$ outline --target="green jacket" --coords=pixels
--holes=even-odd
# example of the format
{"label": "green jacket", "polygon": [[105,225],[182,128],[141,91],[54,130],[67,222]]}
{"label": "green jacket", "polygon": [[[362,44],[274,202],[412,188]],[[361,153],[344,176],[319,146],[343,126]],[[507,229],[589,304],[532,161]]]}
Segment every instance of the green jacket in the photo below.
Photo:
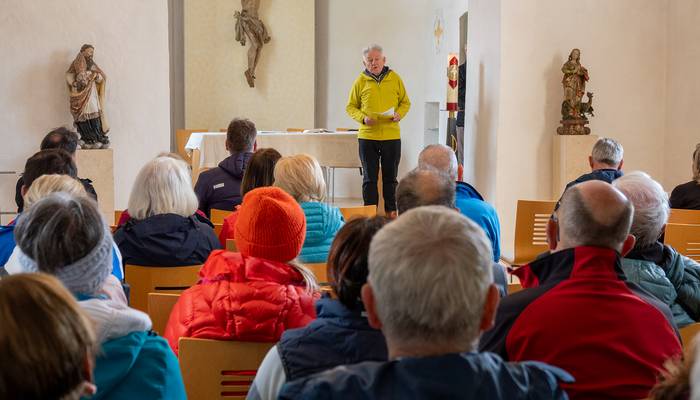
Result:
{"label": "green jacket", "polygon": [[[393,140],[400,139],[400,130],[399,123],[391,120],[391,116],[379,116],[391,108],[403,118],[408,112],[410,108],[410,101],[401,78],[394,71],[390,70],[378,84],[371,76],[363,72],[355,81],[349,95],[346,111],[348,115],[360,124],[358,138],[372,140]],[[364,124],[365,116],[377,120],[376,124],[369,126]]]}
{"label": "green jacket", "polygon": [[622,258],[622,268],[628,280],[637,284],[660,300],[667,304],[673,313],[674,321],[679,328],[695,322],[700,318],[700,265],[691,259],[680,254],[672,247],[664,245],[663,250],[662,261],[658,264],[648,259],[641,259],[631,253],[626,257],[631,255],[636,258]]}

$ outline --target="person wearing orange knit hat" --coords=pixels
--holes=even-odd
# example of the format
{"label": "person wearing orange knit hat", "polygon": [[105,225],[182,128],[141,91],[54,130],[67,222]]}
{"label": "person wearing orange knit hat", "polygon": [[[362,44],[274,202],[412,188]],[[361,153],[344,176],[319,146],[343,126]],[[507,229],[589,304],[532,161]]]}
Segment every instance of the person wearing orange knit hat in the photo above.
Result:
{"label": "person wearing orange knit hat", "polygon": [[318,288],[313,273],[295,261],[301,250],[306,232],[306,223],[303,211],[296,201],[281,189],[274,187],[263,187],[247,192],[240,210],[234,231],[238,252],[219,250],[213,251],[199,272],[199,282],[182,293],[170,316],[164,335],[177,355],[179,337],[199,337],[211,339],[264,342],[277,342],[284,330],[304,326],[315,318],[314,302],[318,297]]}

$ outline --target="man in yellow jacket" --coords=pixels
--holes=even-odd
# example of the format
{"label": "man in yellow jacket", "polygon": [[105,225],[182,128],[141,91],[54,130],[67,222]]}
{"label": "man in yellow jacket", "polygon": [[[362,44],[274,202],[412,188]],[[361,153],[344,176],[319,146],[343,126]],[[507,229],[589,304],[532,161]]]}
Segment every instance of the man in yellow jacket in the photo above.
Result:
{"label": "man in yellow jacket", "polygon": [[358,135],[359,143],[359,155],[363,168],[363,199],[365,205],[378,205],[377,184],[379,167],[381,164],[385,209],[388,215],[395,216],[396,212],[395,190],[397,185],[397,176],[401,153],[400,129],[399,122],[409,111],[410,101],[400,76],[385,65],[386,59],[380,46],[375,44],[363,49],[363,61],[366,68],[355,81],[349,95],[346,111],[348,115],[360,124]]}

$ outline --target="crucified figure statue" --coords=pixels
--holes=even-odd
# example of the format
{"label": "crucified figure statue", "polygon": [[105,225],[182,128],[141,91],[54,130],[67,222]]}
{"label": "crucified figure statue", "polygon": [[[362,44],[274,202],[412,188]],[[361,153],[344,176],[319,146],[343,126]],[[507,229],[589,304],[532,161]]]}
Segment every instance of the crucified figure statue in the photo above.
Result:
{"label": "crucified figure statue", "polygon": [[254,87],[255,75],[255,70],[259,60],[262,46],[270,41],[270,37],[264,24],[259,18],[258,13],[260,4],[260,0],[241,0],[242,6],[242,10],[235,13],[236,23],[235,27],[236,33],[236,41],[240,42],[242,46],[246,46],[246,41],[250,40],[250,46],[248,50],[248,68],[244,73],[247,81],[250,87]]}

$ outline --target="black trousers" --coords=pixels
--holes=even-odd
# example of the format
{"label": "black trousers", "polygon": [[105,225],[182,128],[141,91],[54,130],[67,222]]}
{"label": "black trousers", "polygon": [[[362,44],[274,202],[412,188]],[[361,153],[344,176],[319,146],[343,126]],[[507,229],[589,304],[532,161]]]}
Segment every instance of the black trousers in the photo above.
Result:
{"label": "black trousers", "polygon": [[362,188],[364,205],[378,205],[378,190],[377,185],[379,169],[381,164],[383,187],[383,195],[385,206],[385,212],[396,211],[395,189],[398,183],[397,178],[398,168],[401,156],[401,139],[384,141],[359,139],[359,156],[364,171]]}

